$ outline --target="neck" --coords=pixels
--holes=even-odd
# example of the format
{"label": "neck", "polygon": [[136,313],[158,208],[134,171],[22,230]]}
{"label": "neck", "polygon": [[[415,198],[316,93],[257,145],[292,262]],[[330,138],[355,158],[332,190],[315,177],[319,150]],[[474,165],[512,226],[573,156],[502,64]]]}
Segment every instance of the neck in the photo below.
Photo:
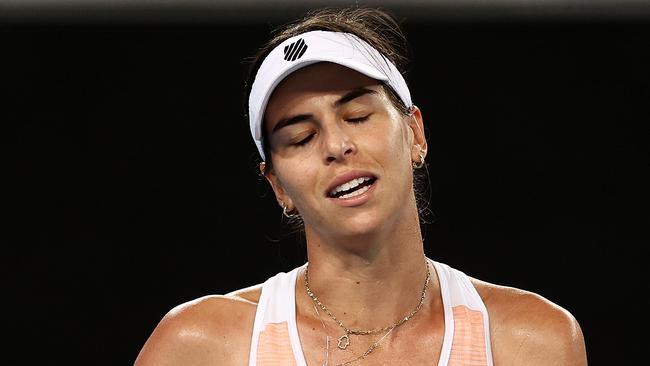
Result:
{"label": "neck", "polygon": [[[419,303],[427,274],[427,270],[417,216],[414,220],[403,220],[393,227],[384,229],[379,232],[361,236],[341,238],[324,238],[306,230],[308,247],[309,267],[309,286],[314,295],[349,329],[376,329],[391,325],[408,315]],[[306,306],[313,307],[313,301],[308,295],[303,280],[297,282],[297,290]],[[431,273],[425,305],[431,298],[437,284],[434,273]]]}
{"label": "neck", "polygon": [[386,326],[376,328],[364,329],[356,329],[345,327],[342,322],[338,319],[331,312],[318,298],[313,292],[309,285],[308,264],[305,268],[303,277],[307,294],[315,305],[322,310],[336,323],[346,332],[345,338],[349,335],[368,335],[383,332],[390,332],[412,318],[416,314],[420,311],[423,306],[427,293],[428,287],[431,277],[431,273],[428,262],[425,261],[425,266],[427,269],[427,273],[418,304],[415,307],[412,311],[397,321]]}

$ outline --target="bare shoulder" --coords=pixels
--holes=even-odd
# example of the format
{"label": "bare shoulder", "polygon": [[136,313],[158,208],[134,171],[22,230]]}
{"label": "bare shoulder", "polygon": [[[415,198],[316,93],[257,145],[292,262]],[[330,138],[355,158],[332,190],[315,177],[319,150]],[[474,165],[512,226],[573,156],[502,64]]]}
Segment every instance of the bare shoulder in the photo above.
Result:
{"label": "bare shoulder", "polygon": [[209,295],[179,305],[170,310],[160,321],[142,348],[135,362],[136,366],[156,365],[160,366],[183,365],[222,365],[236,365],[247,364],[251,337],[257,303],[261,289],[260,284],[224,295]]}
{"label": "bare shoulder", "polygon": [[474,285],[484,302],[488,311],[493,353],[495,364],[504,365],[535,365],[582,366],[587,365],[586,353],[584,339],[579,323],[569,311],[536,293],[516,288],[493,284],[483,281],[472,279]]}

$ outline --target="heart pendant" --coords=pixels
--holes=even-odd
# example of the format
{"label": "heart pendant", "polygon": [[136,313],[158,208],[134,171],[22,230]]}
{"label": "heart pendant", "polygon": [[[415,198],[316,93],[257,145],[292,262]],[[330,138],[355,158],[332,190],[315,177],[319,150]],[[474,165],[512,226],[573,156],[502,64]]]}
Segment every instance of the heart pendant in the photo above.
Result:
{"label": "heart pendant", "polygon": [[350,343],[349,335],[347,334],[345,334],[339,338],[338,339],[338,348],[342,350],[345,350]]}

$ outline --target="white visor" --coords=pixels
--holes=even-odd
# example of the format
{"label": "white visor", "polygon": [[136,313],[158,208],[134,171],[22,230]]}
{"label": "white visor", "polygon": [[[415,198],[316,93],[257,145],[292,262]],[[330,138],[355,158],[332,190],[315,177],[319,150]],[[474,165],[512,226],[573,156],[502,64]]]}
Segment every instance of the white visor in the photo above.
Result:
{"label": "white visor", "polygon": [[262,144],[262,126],[266,107],[271,94],[280,82],[291,73],[306,66],[319,62],[332,62],[352,69],[374,79],[381,81],[391,87],[407,108],[412,106],[410,92],[403,77],[394,64],[366,42],[352,34],[339,32],[321,31],[312,31],[297,35],[284,41],[270,52],[264,60],[258,70],[254,80],[249,98],[249,119],[251,133],[261,157],[265,160]]}

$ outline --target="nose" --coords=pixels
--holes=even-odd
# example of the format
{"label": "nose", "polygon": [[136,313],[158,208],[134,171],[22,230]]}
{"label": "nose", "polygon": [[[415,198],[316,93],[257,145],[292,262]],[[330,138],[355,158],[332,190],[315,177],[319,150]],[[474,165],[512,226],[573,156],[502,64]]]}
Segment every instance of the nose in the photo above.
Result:
{"label": "nose", "polygon": [[356,152],[356,147],[350,135],[345,130],[345,128],[337,123],[338,124],[331,124],[322,132],[324,133],[323,144],[324,157],[326,164],[330,164],[336,161],[343,161]]}

